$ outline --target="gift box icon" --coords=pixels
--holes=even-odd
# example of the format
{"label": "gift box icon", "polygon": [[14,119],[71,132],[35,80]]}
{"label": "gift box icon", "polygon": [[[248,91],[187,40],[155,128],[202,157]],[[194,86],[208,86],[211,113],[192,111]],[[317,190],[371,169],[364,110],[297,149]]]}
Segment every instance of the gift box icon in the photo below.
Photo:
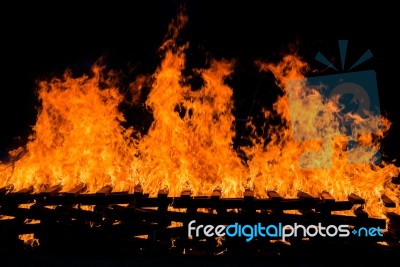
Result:
{"label": "gift box icon", "polygon": [[[340,136],[347,136],[347,147],[346,152],[348,164],[379,164],[381,160],[380,152],[376,147],[360,145],[358,138],[363,135],[375,133],[381,131],[380,106],[376,75],[374,70],[361,71],[340,73],[330,75],[313,77],[289,81],[287,85],[289,111],[292,129],[292,134],[295,141],[300,142],[311,140],[322,141],[320,149],[306,151],[299,156],[299,166],[303,168],[331,168],[333,161],[333,139]],[[364,56],[364,61],[370,54],[369,49]],[[339,45],[343,45],[343,41],[339,41]],[[319,55],[319,61],[323,61]]]}

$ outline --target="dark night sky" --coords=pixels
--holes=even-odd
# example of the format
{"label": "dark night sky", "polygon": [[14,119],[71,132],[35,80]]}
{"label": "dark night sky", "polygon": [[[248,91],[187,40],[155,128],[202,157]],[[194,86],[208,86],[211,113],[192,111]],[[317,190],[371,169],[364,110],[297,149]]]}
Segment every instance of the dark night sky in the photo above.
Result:
{"label": "dark night sky", "polygon": [[[319,50],[330,58],[339,59],[337,39],[349,39],[348,53],[350,62],[370,48],[375,58],[361,67],[376,69],[382,113],[394,123],[384,146],[392,158],[397,157],[400,150],[399,133],[400,114],[394,93],[398,86],[396,68],[392,67],[398,60],[399,49],[395,40],[397,31],[393,6],[380,6],[352,8],[343,5],[324,2],[317,7],[301,8],[300,3],[293,6],[289,3],[268,6],[260,1],[219,1],[184,1],[163,0],[157,1],[133,1],[128,5],[123,1],[106,4],[95,2],[87,7],[68,1],[48,6],[36,4],[27,5],[19,3],[14,7],[2,10],[9,16],[1,16],[1,58],[0,121],[1,125],[0,150],[5,151],[15,143],[19,135],[24,141],[35,121],[37,101],[34,93],[37,80],[46,79],[62,73],[67,67],[77,72],[87,72],[92,64],[100,57],[104,57],[103,62],[111,69],[133,69],[138,72],[151,73],[159,61],[159,56],[156,52],[163,39],[168,23],[175,17],[181,3],[185,4],[190,21],[181,37],[190,42],[189,61],[193,66],[201,66],[207,56],[218,58],[236,58],[238,63],[233,79],[238,118],[247,116],[252,104],[257,85],[264,76],[257,73],[253,63],[257,59],[276,60],[285,48],[297,41],[298,52],[314,67],[323,67],[312,59]],[[257,96],[258,100],[274,94],[267,88],[261,88]]]}

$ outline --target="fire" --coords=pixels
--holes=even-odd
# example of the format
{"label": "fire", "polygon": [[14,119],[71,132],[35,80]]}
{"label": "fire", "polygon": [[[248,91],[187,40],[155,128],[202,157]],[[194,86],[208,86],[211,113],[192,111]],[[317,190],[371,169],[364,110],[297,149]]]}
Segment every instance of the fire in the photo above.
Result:
{"label": "fire", "polygon": [[[37,192],[45,185],[62,185],[64,191],[85,183],[90,193],[106,185],[112,185],[114,191],[130,190],[139,182],[152,197],[163,187],[168,187],[171,196],[177,196],[184,188],[190,188],[195,195],[209,195],[215,187],[221,187],[224,197],[242,196],[245,187],[253,188],[257,197],[266,197],[266,189],[273,189],[286,197],[294,197],[299,189],[316,196],[324,189],[338,199],[346,199],[348,194],[355,193],[366,199],[366,211],[375,216],[382,216],[384,212],[380,197],[382,193],[398,201],[398,189],[391,187],[388,179],[399,174],[400,169],[393,164],[384,162],[379,165],[349,163],[349,157],[368,160],[373,156],[369,150],[361,150],[355,155],[349,155],[346,150],[347,138],[337,135],[339,124],[335,116],[339,107],[331,102],[325,102],[317,88],[309,88],[301,82],[309,67],[297,55],[288,55],[277,65],[257,61],[260,71],[272,71],[284,93],[277,100],[272,110],[263,110],[265,121],[262,136],[256,130],[257,126],[249,120],[248,127],[253,130],[249,138],[252,145],[239,148],[246,154],[244,159],[234,148],[235,126],[233,91],[224,81],[234,72],[235,60],[211,60],[208,67],[194,71],[203,79],[202,88],[194,90],[183,73],[185,66],[187,44],[178,45],[176,41],[180,30],[187,22],[187,17],[181,13],[169,29],[168,37],[160,49],[163,56],[161,64],[151,77],[138,76],[130,89],[136,103],[139,98],[144,83],[148,83],[151,89],[144,104],[152,113],[154,119],[148,132],[142,135],[136,133],[134,127],[124,127],[125,117],[119,107],[125,97],[117,87],[117,77],[98,64],[93,67],[91,76],[74,77],[68,70],[63,77],[40,82],[38,92],[41,103],[36,124],[26,146],[10,151],[10,161],[0,163],[0,187],[12,184],[16,190],[34,185]],[[372,117],[367,121],[354,116],[360,131],[371,124],[382,123],[382,131],[378,133],[357,135],[360,145],[378,147],[391,123],[385,118]],[[295,140],[290,115],[297,111],[300,128],[315,139],[301,142]],[[281,119],[280,126],[268,123],[273,117]],[[321,141],[317,131],[325,131],[325,139]],[[301,166],[305,162],[312,169]],[[322,165],[332,166],[323,170]]]}
{"label": "fire", "polygon": [[132,183],[128,175],[134,153],[134,143],[131,137],[132,129],[125,129],[120,124],[124,119],[123,114],[117,109],[123,98],[113,83],[112,75],[105,77],[102,72],[102,68],[98,66],[93,66],[92,75],[77,78],[73,78],[71,73],[66,72],[62,78],[55,78],[49,81],[43,81],[39,83],[38,95],[42,105],[39,111],[36,124],[33,128],[33,134],[25,147],[10,151],[11,163],[1,164],[2,185],[13,184],[17,190],[34,185],[37,192],[44,185],[62,185],[66,191],[84,182],[90,191],[94,191],[109,183],[118,188],[129,187]]}
{"label": "fire", "polygon": [[[359,162],[368,162],[374,155],[373,150],[359,149],[353,154],[348,154],[346,137],[338,136],[338,131],[341,126],[335,114],[339,111],[340,107],[332,101],[326,102],[318,88],[307,87],[303,74],[308,70],[308,65],[295,55],[289,55],[284,57],[282,61],[276,65],[259,61],[258,64],[261,71],[271,71],[276,78],[279,86],[283,89],[284,93],[274,104],[274,112],[265,112],[266,121],[273,116],[278,116],[283,123],[275,127],[269,127],[267,135],[272,139],[265,147],[260,145],[265,137],[255,136],[255,146],[244,149],[253,160],[249,160],[249,170],[255,185],[261,189],[272,188],[289,196],[295,196],[297,191],[301,190],[317,196],[322,190],[328,191],[337,199],[346,199],[351,192],[356,193],[367,200],[365,207],[366,211],[376,216],[383,215],[384,209],[380,199],[383,193],[390,195],[394,199],[398,199],[398,190],[390,186],[392,177],[399,175],[399,168],[392,164],[383,162],[379,165],[367,164],[350,164],[348,159],[357,158]],[[379,147],[379,142],[390,127],[390,123],[386,118],[379,116],[371,116],[365,119],[350,113],[349,117],[356,126],[353,137],[363,146]],[[300,131],[312,139],[300,142],[294,140],[294,131]],[[378,123],[382,123],[382,130],[376,133],[362,134],[365,130]],[[292,126],[290,114],[297,114],[296,119],[299,124],[297,129]],[[324,140],[321,140],[321,130],[324,134]],[[305,162],[309,166],[301,166],[301,162]],[[330,166],[330,168],[320,168],[323,166]]]}
{"label": "fire", "polygon": [[[185,59],[184,51],[187,46],[177,47],[175,42],[168,40],[162,47],[165,51],[165,55],[161,65],[153,76],[154,81],[146,103],[154,115],[154,121],[148,133],[139,142],[140,163],[138,167],[139,178],[145,189],[150,192],[156,194],[161,184],[169,187],[172,194],[177,196],[186,187],[190,187],[194,194],[205,194],[209,195],[216,186],[223,186],[225,195],[234,195],[240,193],[241,183],[245,169],[232,147],[235,133],[233,128],[234,118],[232,112],[234,104],[232,100],[233,91],[223,81],[233,72],[233,62],[225,60],[218,61],[212,60],[208,69],[200,69],[196,71],[204,79],[204,86],[198,90],[194,90],[184,83],[185,79],[182,75]],[[172,38],[177,38],[175,33]]]}

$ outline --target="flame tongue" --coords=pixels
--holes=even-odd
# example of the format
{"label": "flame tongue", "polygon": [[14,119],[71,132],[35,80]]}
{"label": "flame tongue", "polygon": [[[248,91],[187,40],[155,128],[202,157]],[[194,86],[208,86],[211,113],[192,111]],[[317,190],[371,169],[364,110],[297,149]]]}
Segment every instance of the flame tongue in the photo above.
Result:
{"label": "flame tongue", "polygon": [[163,47],[166,51],[160,67],[154,75],[154,82],[146,103],[153,113],[154,121],[148,133],[139,143],[139,149],[141,156],[141,162],[138,170],[145,188],[152,193],[156,193],[161,183],[168,185],[172,194],[179,195],[184,185],[188,184],[193,187],[195,194],[210,194],[217,185],[223,185],[225,195],[233,195],[240,194],[241,179],[245,169],[240,160],[233,149],[233,138],[235,134],[233,126],[234,118],[232,114],[233,107],[232,90],[224,83],[224,79],[233,72],[233,62],[224,60],[220,61],[211,61],[210,68],[197,70],[198,74],[202,77],[204,84],[199,90],[193,91],[190,86],[182,85],[185,79],[182,75],[185,58],[184,50],[186,46],[176,48],[175,42],[167,41]]}

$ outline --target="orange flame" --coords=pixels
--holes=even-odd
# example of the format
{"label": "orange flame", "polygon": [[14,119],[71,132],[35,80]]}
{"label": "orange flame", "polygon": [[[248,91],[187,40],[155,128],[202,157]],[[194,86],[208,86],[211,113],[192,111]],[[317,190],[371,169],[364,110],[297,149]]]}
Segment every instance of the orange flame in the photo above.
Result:
{"label": "orange flame", "polygon": [[[233,62],[225,60],[217,61],[213,60],[208,69],[197,70],[204,80],[204,86],[199,90],[194,91],[187,85],[182,85],[185,78],[181,76],[185,63],[185,51],[187,44],[177,48],[175,40],[177,36],[175,30],[172,38],[166,41],[162,47],[165,52],[164,58],[161,65],[153,76],[154,82],[146,103],[153,113],[154,121],[147,135],[140,140],[139,145],[140,163],[138,167],[139,178],[145,189],[153,194],[157,192],[161,185],[169,187],[172,194],[178,195],[184,187],[190,186],[194,194],[209,194],[217,186],[223,186],[225,195],[233,195],[240,192],[241,180],[245,169],[233,149],[233,138],[235,134],[233,126],[234,118],[232,113],[233,107],[232,90],[224,83],[224,79],[230,75],[233,70]],[[174,29],[178,29],[188,20],[182,17]]]}
{"label": "orange flame", "polygon": [[[346,137],[336,135],[340,126],[334,115],[340,108],[331,101],[324,102],[321,93],[315,88],[308,88],[304,82],[304,73],[309,67],[295,55],[287,55],[280,63],[275,65],[261,62],[258,63],[262,71],[271,71],[276,78],[279,86],[283,89],[285,94],[277,100],[274,106],[275,113],[282,119],[282,124],[276,127],[271,127],[268,132],[271,141],[265,147],[261,146],[259,140],[264,137],[257,136],[255,146],[245,149],[252,159],[249,163],[249,169],[256,185],[261,189],[272,188],[289,196],[294,196],[299,189],[317,196],[324,189],[338,199],[346,199],[348,194],[353,192],[367,199],[365,210],[376,216],[382,215],[384,211],[380,198],[383,193],[398,199],[398,190],[390,187],[390,179],[399,174],[400,170],[395,165],[383,162],[379,165],[365,164],[349,164],[346,148]],[[373,116],[366,121],[359,117],[354,118],[357,125],[355,133],[361,145],[379,147],[379,142],[390,127],[390,122],[385,118]],[[373,155],[370,150],[362,149],[355,155],[360,161],[368,162]],[[382,132],[358,135],[364,131],[362,130],[380,122],[382,123]],[[301,127],[301,131],[312,139],[300,142],[294,140],[292,132],[300,130],[294,127]],[[299,124],[292,127],[290,114],[296,114],[296,119]],[[303,168],[299,165],[301,159],[308,164],[311,168]],[[270,112],[265,112],[266,120],[274,114]],[[324,169],[319,167],[331,165],[331,168]],[[324,134],[324,140],[321,140],[321,130]]]}
{"label": "orange flame", "polygon": [[10,154],[13,160],[8,164],[1,164],[2,185],[12,184],[18,189],[34,185],[36,190],[40,190],[41,185],[50,185],[61,184],[67,190],[81,183],[85,183],[91,192],[105,185],[110,184],[120,188],[129,187],[132,183],[129,171],[134,153],[134,143],[130,136],[133,130],[123,128],[120,124],[124,119],[123,115],[117,108],[123,98],[114,85],[110,75],[107,79],[102,73],[102,68],[94,66],[92,70],[94,74],[90,77],[86,76],[74,79],[68,71],[61,79],[55,78],[48,82],[40,82],[38,93],[42,105],[39,111],[36,124],[33,129],[34,132],[25,148],[21,148],[11,151]]}

